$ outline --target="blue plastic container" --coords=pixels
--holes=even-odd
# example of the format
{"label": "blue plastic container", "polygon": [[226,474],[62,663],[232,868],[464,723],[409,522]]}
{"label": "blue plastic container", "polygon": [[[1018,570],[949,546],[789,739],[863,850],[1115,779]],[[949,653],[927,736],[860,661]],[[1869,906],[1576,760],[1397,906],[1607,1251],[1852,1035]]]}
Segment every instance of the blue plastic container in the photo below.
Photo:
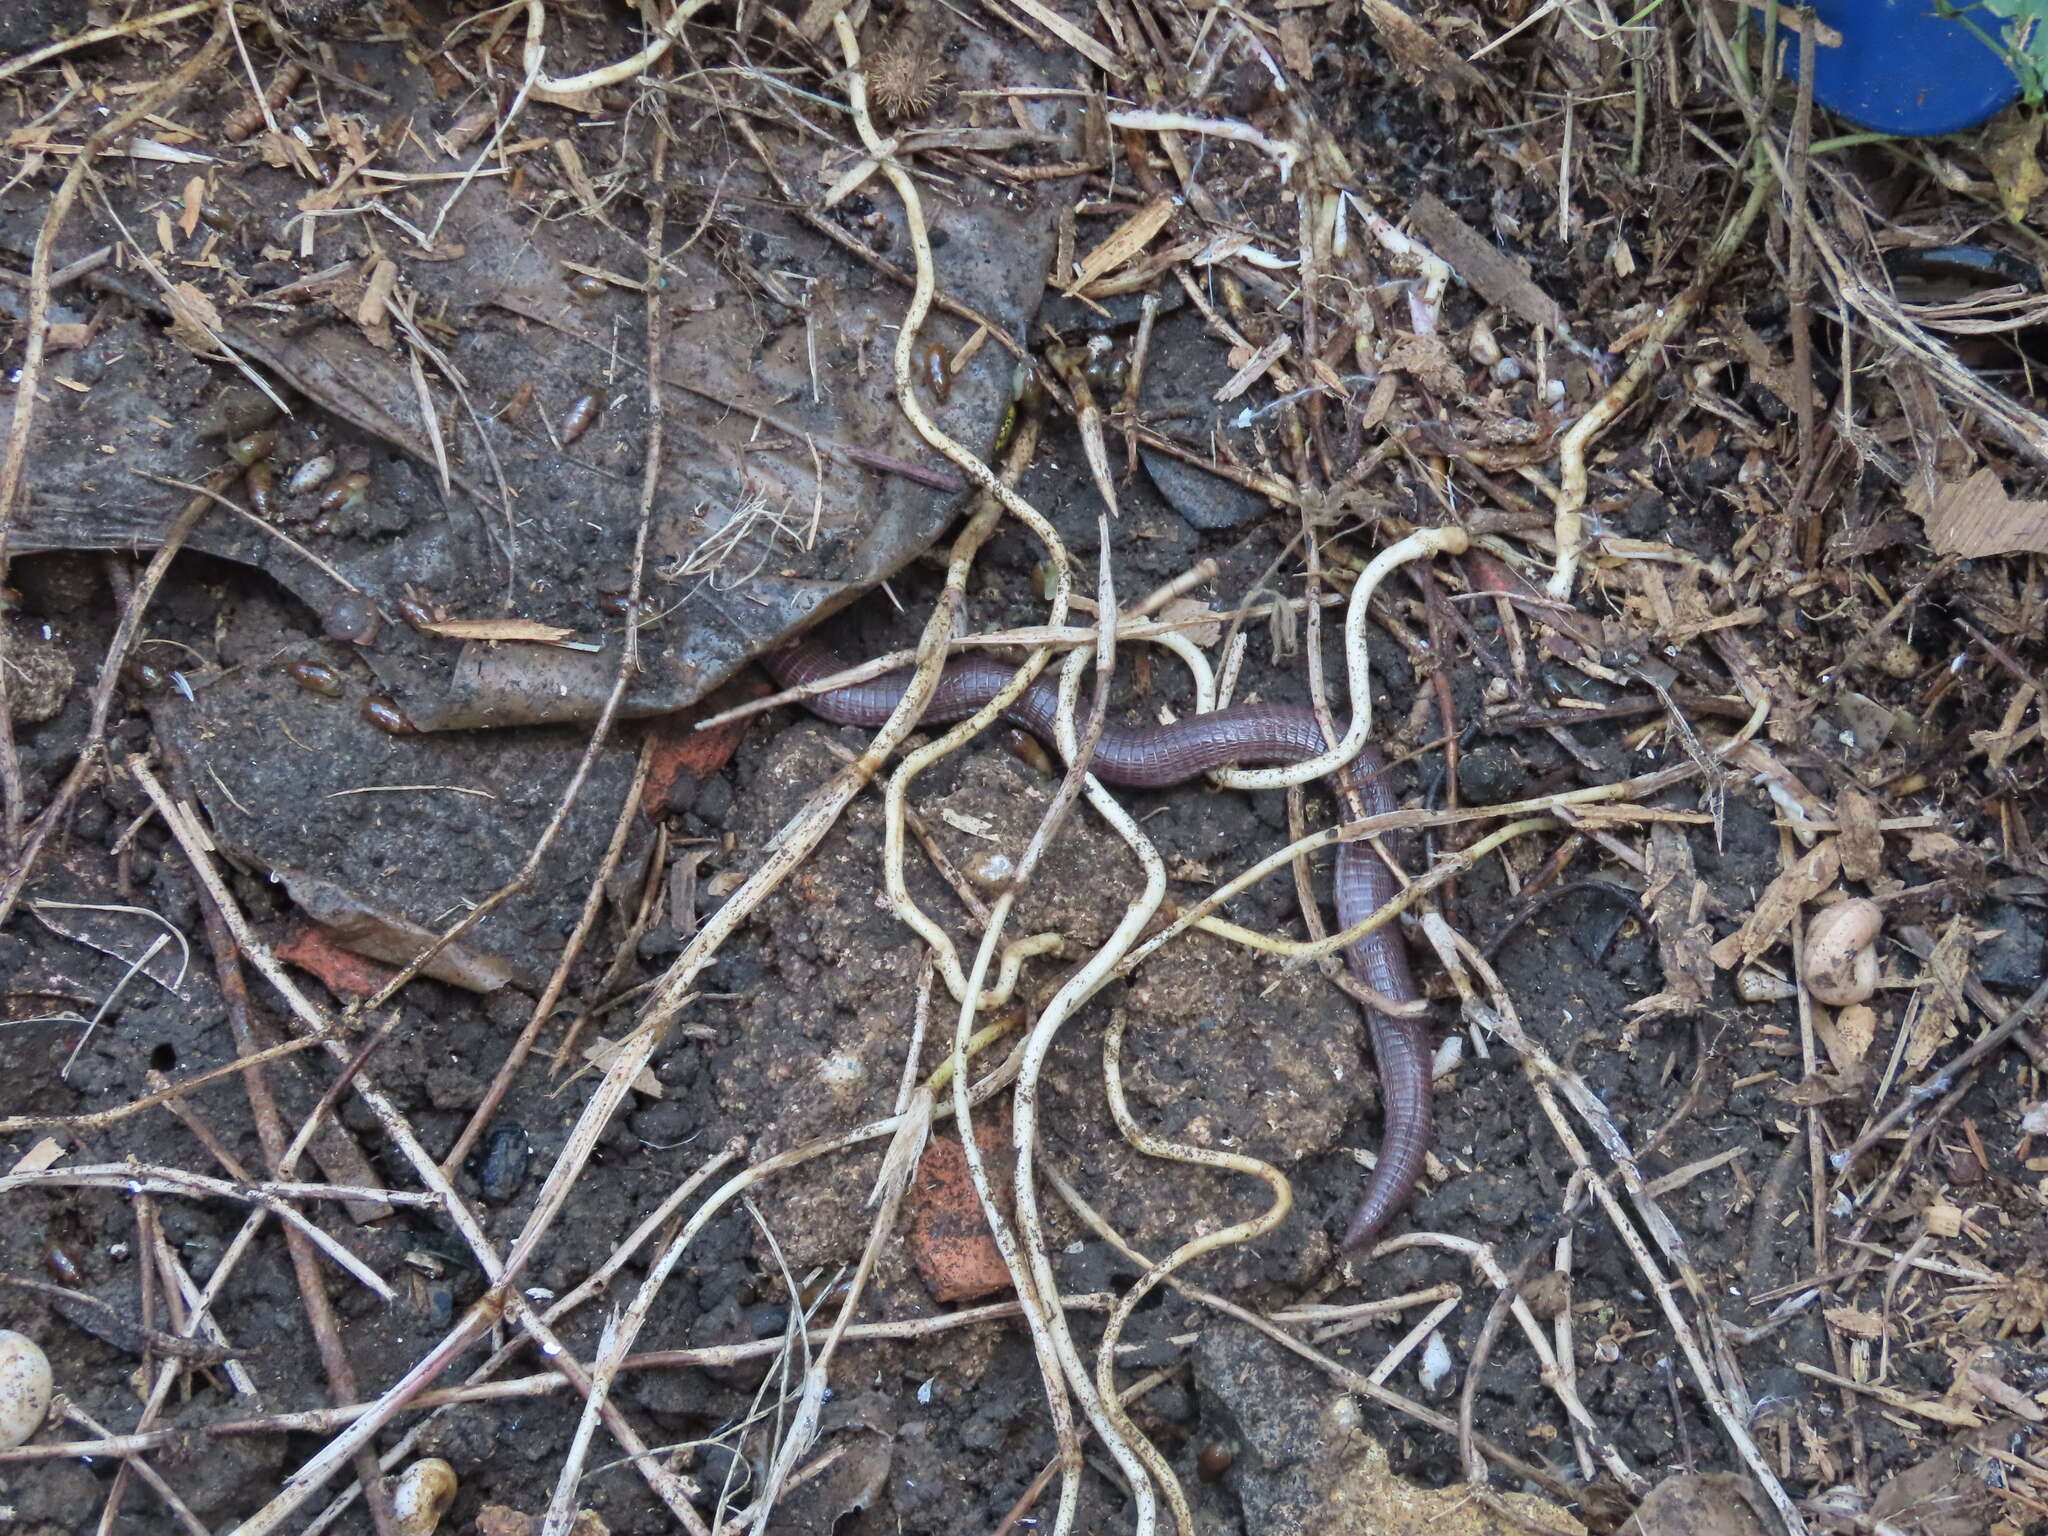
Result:
{"label": "blue plastic container", "polygon": [[[2018,99],[2020,84],[2004,57],[1984,40],[1998,36],[2003,19],[1981,10],[1973,18],[1983,37],[1956,19],[1941,17],[1933,0],[1814,0],[1813,8],[1822,21],[1842,33],[1842,46],[1815,48],[1813,92],[1816,101],[1838,115],[1866,129],[1905,136],[1923,137],[1962,132],[1980,124]],[[1798,38],[1786,38],[1790,73],[1798,73]]]}

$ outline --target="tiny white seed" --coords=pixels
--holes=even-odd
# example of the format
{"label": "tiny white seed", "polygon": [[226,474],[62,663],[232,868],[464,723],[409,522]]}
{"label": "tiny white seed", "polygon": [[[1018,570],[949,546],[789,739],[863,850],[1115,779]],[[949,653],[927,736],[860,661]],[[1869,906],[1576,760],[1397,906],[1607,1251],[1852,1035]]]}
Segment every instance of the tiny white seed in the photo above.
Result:
{"label": "tiny white seed", "polygon": [[12,1449],[25,1443],[45,1421],[53,1395],[53,1378],[47,1358],[35,1341],[13,1330],[0,1330],[0,1449]]}

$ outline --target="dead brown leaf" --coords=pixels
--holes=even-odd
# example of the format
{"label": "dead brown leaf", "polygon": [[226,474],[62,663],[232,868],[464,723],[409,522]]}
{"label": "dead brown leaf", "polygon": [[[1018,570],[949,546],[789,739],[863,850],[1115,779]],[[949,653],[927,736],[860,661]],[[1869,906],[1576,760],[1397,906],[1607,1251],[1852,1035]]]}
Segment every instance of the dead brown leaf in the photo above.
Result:
{"label": "dead brown leaf", "polygon": [[1765,1536],[1772,1527],[1765,1524],[1746,1479],[1731,1473],[1683,1474],[1670,1477],[1653,1489],[1630,1519],[1621,1527],[1619,1536]]}
{"label": "dead brown leaf", "polygon": [[1882,1520],[1893,1529],[1908,1530],[1927,1536],[1982,1536],[1998,1509],[1997,1501],[1970,1465],[1972,1458],[1965,1446],[1950,1446],[1893,1476],[1877,1491],[1869,1511],[1873,1521]]}
{"label": "dead brown leaf", "polygon": [[166,291],[165,298],[174,318],[169,333],[180,345],[199,356],[209,356],[218,352],[217,333],[221,325],[221,316],[211,300],[203,291],[189,281],[181,281]]}
{"label": "dead brown leaf", "polygon": [[1826,1009],[1817,1007],[1814,1012],[1815,1031],[1820,1037],[1830,1059],[1838,1070],[1847,1071],[1864,1060],[1874,1040],[1878,1016],[1867,1004],[1854,1004],[1843,1008],[1830,1018]]}
{"label": "dead brown leaf", "polygon": [[1858,1063],[1848,1069],[1835,1073],[1819,1072],[1797,1083],[1788,1084],[1779,1089],[1776,1096],[1782,1103],[1801,1108],[1819,1107],[1831,1103],[1861,1100],[1867,1096],[1874,1081],[1874,1073],[1868,1063]]}
{"label": "dead brown leaf", "polygon": [[[582,1050],[581,1054],[586,1062],[599,1071],[609,1071],[625,1048],[623,1043],[601,1038]],[[663,1086],[651,1070],[643,1067],[632,1081],[634,1091],[650,1098],[659,1099],[664,1097]]]}
{"label": "dead brown leaf", "polygon": [[2009,112],[1994,121],[1983,136],[1982,153],[1996,183],[2005,212],[2015,223],[2025,221],[2030,206],[2048,187],[2048,174],[2044,174],[2037,152],[2041,134],[2041,120],[2033,113]]}

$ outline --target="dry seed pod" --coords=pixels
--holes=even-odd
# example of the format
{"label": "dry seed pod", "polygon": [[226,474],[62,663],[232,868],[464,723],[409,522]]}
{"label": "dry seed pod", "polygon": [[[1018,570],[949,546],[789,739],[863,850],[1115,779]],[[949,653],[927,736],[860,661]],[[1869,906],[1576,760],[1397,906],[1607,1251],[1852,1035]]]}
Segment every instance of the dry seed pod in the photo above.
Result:
{"label": "dry seed pod", "polygon": [[1875,943],[1882,926],[1882,913],[1875,902],[1857,897],[1823,908],[1808,921],[1802,978],[1813,998],[1829,1006],[1841,1007],[1865,1001],[1875,991],[1879,963]]}
{"label": "dry seed pod", "polygon": [[0,1450],[12,1449],[26,1442],[44,1422],[53,1396],[53,1379],[46,1355],[32,1339],[15,1331],[0,1331]]}
{"label": "dry seed pod", "polygon": [[392,1490],[392,1509],[398,1536],[432,1536],[456,1498],[458,1485],[455,1469],[442,1458],[425,1458],[411,1464],[398,1477]]}

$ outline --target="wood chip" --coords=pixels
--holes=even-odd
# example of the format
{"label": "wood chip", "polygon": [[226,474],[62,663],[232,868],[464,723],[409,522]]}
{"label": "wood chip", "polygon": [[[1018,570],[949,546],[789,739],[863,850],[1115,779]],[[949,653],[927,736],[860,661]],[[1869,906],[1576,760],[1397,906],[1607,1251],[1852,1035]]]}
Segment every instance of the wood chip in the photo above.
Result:
{"label": "wood chip", "polygon": [[994,841],[994,836],[991,830],[993,823],[987,818],[972,815],[949,808],[943,808],[940,813],[943,820],[955,829],[974,837]]}
{"label": "wood chip", "polygon": [[1964,1212],[1959,1208],[1945,1202],[1936,1202],[1926,1209],[1924,1215],[1927,1233],[1935,1238],[1952,1239],[1960,1235]]}
{"label": "wood chip", "polygon": [[173,317],[170,333],[179,344],[199,355],[209,355],[217,350],[215,336],[222,322],[219,312],[209,297],[191,282],[178,282],[164,294]]}
{"label": "wood chip", "polygon": [[1932,505],[1921,510],[1930,542],[1937,553],[1972,558],[2022,552],[2048,553],[2048,501],[2016,501],[2010,498],[1996,472],[1986,467],[1962,482],[1945,484],[1936,493]]}
{"label": "wood chip", "polygon": [[505,618],[501,619],[454,619],[438,620],[417,625],[421,631],[443,637],[467,641],[490,642],[519,642],[558,645],[575,637],[575,630],[527,619]]}
{"label": "wood chip", "polygon": [[1434,195],[1425,195],[1411,205],[1408,223],[1413,232],[1454,270],[1482,298],[1531,326],[1561,333],[1565,328],[1562,311],[1557,302],[1535,285],[1527,263],[1504,253],[1490,239],[1470,227],[1458,214]]}
{"label": "wood chip", "polygon": [[1834,883],[1839,871],[1838,839],[1828,838],[1771,882],[1760,896],[1755,908],[1737,931],[1714,945],[1710,953],[1715,964],[1724,969],[1756,958],[1777,943],[1790,926],[1800,906]]}
{"label": "wood chip", "polygon": [[1921,1072],[1954,1034],[1965,1007],[1963,989],[1969,977],[1973,929],[1959,916],[1950,922],[1927,959],[1922,986],[1914,993],[1905,1028],[1907,1040],[1904,1056],[1909,1072]]}
{"label": "wood chip", "polygon": [[396,263],[388,258],[380,258],[375,262],[367,279],[354,318],[368,340],[381,350],[390,350],[394,344],[389,315],[389,302],[396,288],[399,272]]}
{"label": "wood chip", "polygon": [[1247,359],[1232,377],[1216,391],[1212,398],[1217,403],[1227,403],[1242,394],[1289,351],[1293,339],[1285,333],[1274,338]]}
{"label": "wood chip", "polygon": [[1630,1034],[1639,1029],[1644,1018],[1667,1014],[1685,1014],[1700,1006],[1711,995],[1714,969],[1711,955],[1712,929],[1702,918],[1704,892],[1687,839],[1678,826],[1660,821],[1651,824],[1648,851],[1648,881],[1644,897],[1650,926],[1656,938],[1665,985],[1663,990],[1630,1006]]}
{"label": "wood chip", "polygon": [[1365,16],[1406,77],[1422,85],[1430,86],[1448,100],[1459,93],[1478,90],[1486,84],[1484,76],[1392,0],[1364,0],[1362,9]]}
{"label": "wood chip", "polygon": [[66,1156],[63,1144],[54,1136],[45,1136],[28,1149],[9,1170],[10,1175],[39,1173],[46,1170]]}
{"label": "wood chip", "polygon": [[193,176],[186,182],[182,202],[183,206],[178,226],[183,235],[189,239],[196,231],[205,203],[206,183],[204,176]]}
{"label": "wood chip", "polygon": [[1066,291],[1069,296],[1080,293],[1097,280],[1118,269],[1137,256],[1170,221],[1175,210],[1175,199],[1162,195],[1154,198],[1133,214],[1082,259],[1072,284]]}
{"label": "wood chip", "polygon": [[1876,801],[1859,789],[1845,788],[1838,797],[1836,805],[1842,873],[1848,879],[1865,885],[1875,880],[1883,873],[1882,859],[1883,849]]}
{"label": "wood chip", "polygon": [[1866,1004],[1854,1004],[1843,1008],[1830,1019],[1824,1008],[1816,1008],[1814,1013],[1815,1029],[1837,1070],[1846,1071],[1864,1060],[1874,1040],[1878,1015]]}
{"label": "wood chip", "polygon": [[1012,0],[1018,10],[1051,32],[1064,43],[1082,54],[1114,80],[1122,81],[1129,74],[1129,66],[1114,52],[1039,0]]}
{"label": "wood chip", "polygon": [[1857,1338],[1879,1340],[1886,1336],[1886,1327],[1882,1315],[1852,1307],[1841,1306],[1824,1309],[1823,1316],[1836,1330]]}

